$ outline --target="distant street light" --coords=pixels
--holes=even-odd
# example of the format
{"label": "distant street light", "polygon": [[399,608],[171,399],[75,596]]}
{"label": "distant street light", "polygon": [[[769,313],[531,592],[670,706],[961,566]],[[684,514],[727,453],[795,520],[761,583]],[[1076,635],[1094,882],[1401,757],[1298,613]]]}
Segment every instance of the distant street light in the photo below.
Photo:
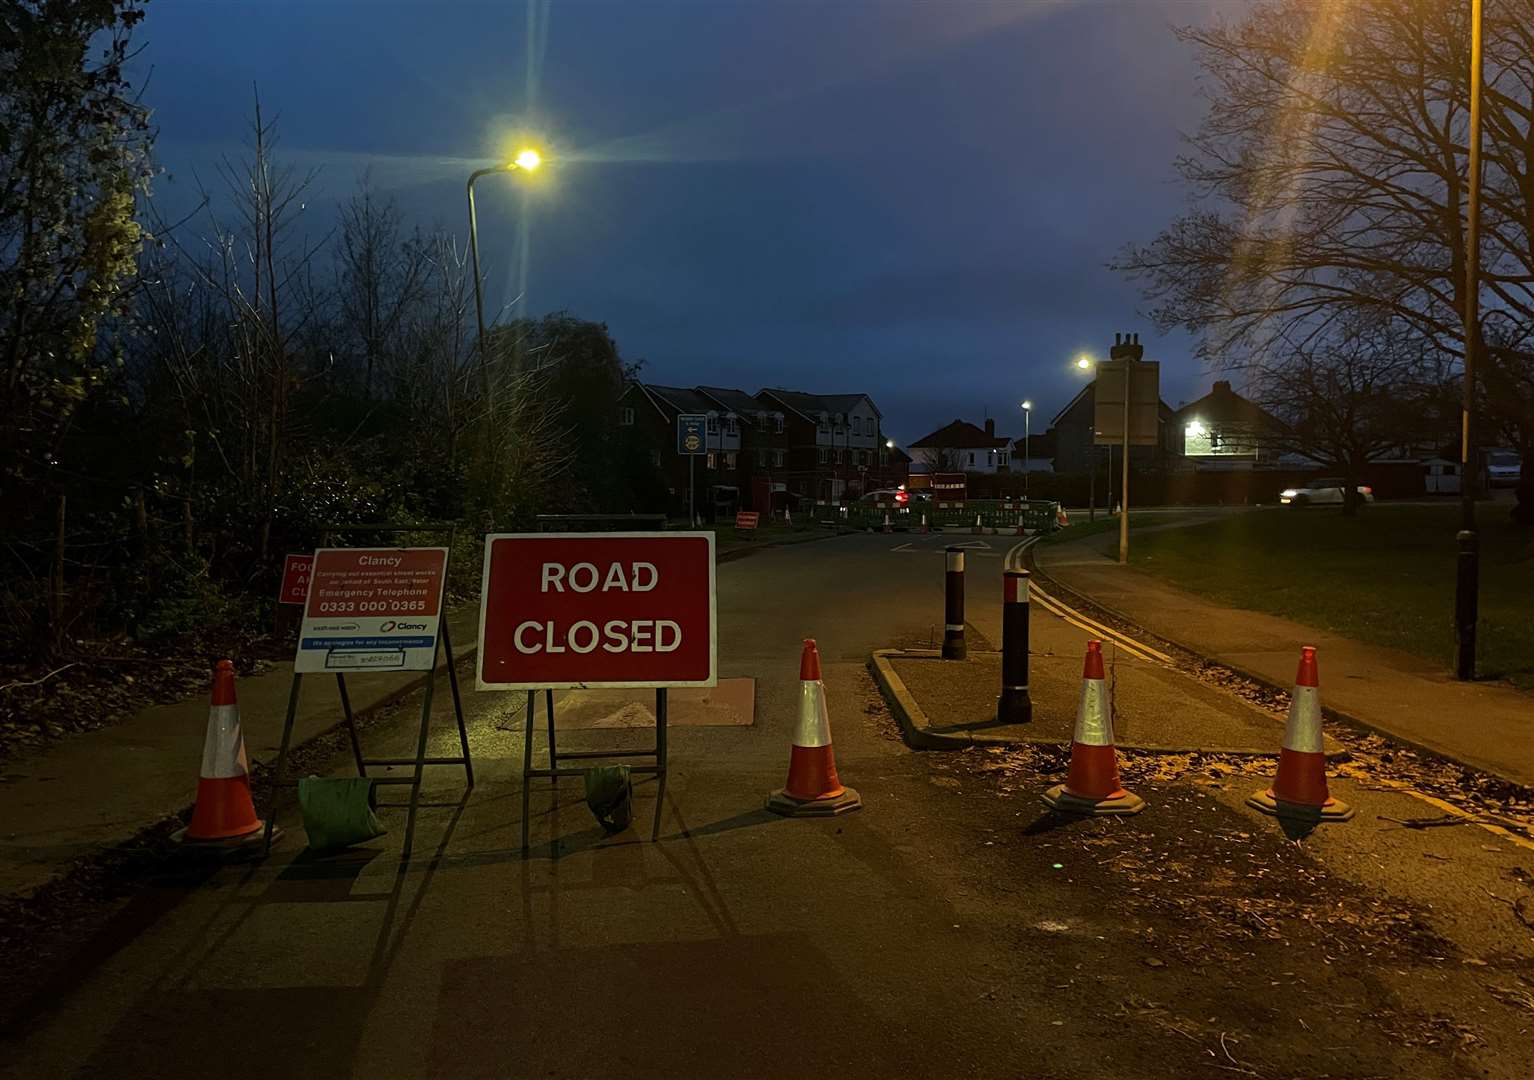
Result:
{"label": "distant street light", "polygon": [[1089,357],[1083,354],[1076,359],[1075,364],[1078,369],[1085,370],[1090,370],[1093,366],[1093,362]]}
{"label": "distant street light", "polygon": [[1024,466],[1024,492],[1025,502],[1028,498],[1030,463],[1030,439],[1031,411],[1032,405],[1031,400],[1025,400],[1020,404],[1025,414],[1025,443]]}
{"label": "distant street light", "polygon": [[[1088,468],[1089,474],[1089,522],[1095,521],[1095,459],[1096,433],[1095,416],[1089,428]],[[1085,372],[1094,371],[1095,363],[1089,356],[1081,353],[1074,362],[1074,366],[1078,371]],[[1112,503],[1112,445],[1108,444],[1108,475],[1107,504],[1110,514]]]}

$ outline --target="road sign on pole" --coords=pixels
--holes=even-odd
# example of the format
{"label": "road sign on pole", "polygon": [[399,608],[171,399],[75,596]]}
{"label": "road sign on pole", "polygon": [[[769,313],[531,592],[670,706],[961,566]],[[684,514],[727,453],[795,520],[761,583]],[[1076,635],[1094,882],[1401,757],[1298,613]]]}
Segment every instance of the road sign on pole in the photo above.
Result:
{"label": "road sign on pole", "polygon": [[477,689],[484,690],[608,687],[714,686],[717,680],[713,533],[588,533],[491,535],[486,540],[481,607]]}
{"label": "road sign on pole", "polygon": [[677,418],[677,453],[688,458],[689,468],[687,503],[690,524],[695,528],[698,523],[695,502],[695,458],[707,454],[707,414],[679,414]]}
{"label": "road sign on pole", "polygon": [[287,554],[285,558],[278,603],[286,605],[303,605],[307,597],[313,556],[309,554]]}
{"label": "road sign on pole", "polygon": [[1132,445],[1158,445],[1159,438],[1159,362],[1143,361],[1144,348],[1138,341],[1138,334],[1123,336],[1116,334],[1109,361],[1099,363],[1094,388],[1094,423],[1097,443],[1110,445],[1117,443],[1122,446],[1119,563],[1126,564],[1128,555],[1128,536],[1130,449]]}

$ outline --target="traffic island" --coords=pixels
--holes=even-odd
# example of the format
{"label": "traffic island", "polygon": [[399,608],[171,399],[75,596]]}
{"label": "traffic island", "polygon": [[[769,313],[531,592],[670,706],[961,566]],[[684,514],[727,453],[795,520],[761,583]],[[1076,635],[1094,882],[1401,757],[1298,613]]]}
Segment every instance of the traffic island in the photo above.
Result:
{"label": "traffic island", "polygon": [[[869,661],[873,675],[902,730],[904,740],[912,749],[949,750],[979,746],[1070,745],[1081,686],[1081,658],[1048,653],[1030,656],[1030,693],[1033,703],[1033,721],[1025,724],[1000,724],[996,717],[1002,670],[1001,652],[972,651],[966,660],[942,660],[937,650],[875,650]],[[1120,749],[1167,753],[1199,752],[1276,757],[1284,736],[1284,719],[1160,664],[1117,659],[1110,667],[1116,741]],[[1346,756],[1341,746],[1327,738],[1327,757]]]}

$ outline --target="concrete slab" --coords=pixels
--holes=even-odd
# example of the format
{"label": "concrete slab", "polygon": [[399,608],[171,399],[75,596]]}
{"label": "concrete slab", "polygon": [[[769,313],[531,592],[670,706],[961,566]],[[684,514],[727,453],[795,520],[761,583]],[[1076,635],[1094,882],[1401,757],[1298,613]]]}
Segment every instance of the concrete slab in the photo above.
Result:
{"label": "concrete slab", "polygon": [[[654,690],[605,689],[565,691],[559,698],[555,708],[555,730],[654,728]],[[722,680],[713,688],[675,688],[668,690],[668,726],[752,726],[755,721],[755,678],[742,677]]]}

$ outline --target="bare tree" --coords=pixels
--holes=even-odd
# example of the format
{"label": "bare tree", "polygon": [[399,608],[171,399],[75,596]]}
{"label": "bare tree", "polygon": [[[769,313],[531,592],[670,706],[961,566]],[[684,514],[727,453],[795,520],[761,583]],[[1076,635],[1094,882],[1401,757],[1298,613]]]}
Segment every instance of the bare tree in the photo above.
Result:
{"label": "bare tree", "polygon": [[[1181,326],[1201,335],[1201,354],[1214,366],[1275,369],[1293,358],[1304,372],[1322,358],[1344,355],[1349,324],[1386,325],[1452,360],[1463,356],[1466,146],[1469,56],[1468,6],[1431,0],[1354,0],[1346,5],[1270,0],[1245,12],[1239,21],[1177,31],[1197,51],[1210,108],[1178,166],[1195,200],[1190,210],[1149,244],[1127,250],[1116,264],[1142,283],[1159,326]],[[1487,336],[1491,380],[1526,366],[1534,319],[1534,0],[1492,0],[1487,6],[1483,240],[1484,306],[1500,330]],[[1534,412],[1523,412],[1512,425],[1524,445],[1534,443]]]}
{"label": "bare tree", "polygon": [[958,449],[950,447],[929,447],[919,451],[922,462],[932,472],[965,472],[964,454]]}
{"label": "bare tree", "polygon": [[423,244],[402,241],[399,211],[392,200],[379,197],[372,187],[370,172],[364,174],[354,195],[342,205],[337,253],[337,292],[345,337],[359,353],[364,397],[373,397],[376,371],[392,359],[402,323],[422,284],[428,254]]}

